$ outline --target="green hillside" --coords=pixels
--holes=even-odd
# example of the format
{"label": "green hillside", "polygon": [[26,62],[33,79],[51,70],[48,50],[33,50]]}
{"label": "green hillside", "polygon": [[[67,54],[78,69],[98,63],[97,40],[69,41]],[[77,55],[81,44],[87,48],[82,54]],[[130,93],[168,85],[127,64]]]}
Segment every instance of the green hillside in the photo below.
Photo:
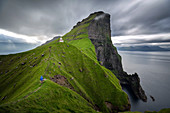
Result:
{"label": "green hillside", "polygon": [[[118,80],[113,73],[98,63],[95,56],[94,47],[90,41],[86,38],[82,39],[63,43],[59,43],[57,40],[45,45],[39,47],[33,50],[22,53],[11,55],[6,55],[0,56],[1,65],[0,66],[0,99],[0,112],[18,112],[22,111],[27,112],[36,112],[38,111],[51,112],[55,111],[60,112],[96,112],[97,110],[105,112],[109,112],[112,108],[108,108],[106,102],[110,103],[115,106],[116,110],[124,110],[129,104],[128,100],[128,96],[122,91]],[[50,79],[56,75],[65,76],[65,84],[58,84],[51,81]],[[41,85],[39,79],[42,74],[47,80]]]}
{"label": "green hillside", "polygon": [[[21,53],[8,55],[1,55],[0,58],[0,113],[13,112],[13,113],[24,112],[84,112],[105,112],[103,113],[113,112],[130,111],[130,105],[127,94],[122,91],[119,81],[113,73],[102,65],[97,59],[96,55],[95,48],[88,36],[88,27],[97,15],[94,13],[87,18],[80,22],[69,32],[62,37],[64,41],[63,43],[58,41],[59,39],[53,41],[29,51]],[[44,82],[41,85],[40,80],[41,75],[45,78]]]}

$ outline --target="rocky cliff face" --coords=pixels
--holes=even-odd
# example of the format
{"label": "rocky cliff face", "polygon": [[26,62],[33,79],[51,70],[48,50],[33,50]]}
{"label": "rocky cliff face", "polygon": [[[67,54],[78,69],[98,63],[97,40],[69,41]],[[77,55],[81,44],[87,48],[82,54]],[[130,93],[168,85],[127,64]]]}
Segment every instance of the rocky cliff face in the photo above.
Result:
{"label": "rocky cliff face", "polygon": [[145,93],[140,84],[140,80],[137,74],[129,75],[125,72],[124,72],[122,67],[121,58],[116,49],[113,45],[111,39],[110,20],[110,15],[100,11],[101,12],[96,12],[90,15],[89,17],[93,15],[97,15],[96,16],[93,20],[92,19],[89,26],[88,27],[88,34],[89,38],[95,46],[95,49],[98,61],[100,62],[100,64],[111,70],[117,77],[120,81],[121,84],[129,85],[133,91],[136,96],[144,101],[147,101],[147,97],[146,97]]}
{"label": "rocky cliff face", "polygon": [[111,41],[111,37],[110,22],[110,15],[102,12],[98,12],[97,15],[92,21],[88,28],[88,34],[90,39],[95,46],[95,49],[98,61],[107,68],[111,70],[117,70],[122,72],[123,71],[120,56],[118,54]]}

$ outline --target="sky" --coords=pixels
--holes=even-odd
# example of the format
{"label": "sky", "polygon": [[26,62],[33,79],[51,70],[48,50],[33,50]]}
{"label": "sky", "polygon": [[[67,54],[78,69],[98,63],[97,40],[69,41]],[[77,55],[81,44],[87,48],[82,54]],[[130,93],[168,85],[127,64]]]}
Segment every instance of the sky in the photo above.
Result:
{"label": "sky", "polygon": [[[127,46],[150,45],[157,45],[163,47],[170,47],[170,0],[0,0],[0,55],[4,51],[8,50],[12,51],[12,48],[19,48],[25,46],[22,44],[30,44],[31,46],[25,48],[29,49],[33,48],[48,40],[52,39],[54,36],[63,35],[71,30],[74,25],[79,21],[85,18],[91,13],[98,11],[103,11],[111,15],[111,28],[112,32],[111,34],[112,38],[112,42],[117,46]],[[3,45],[5,43],[10,46],[7,50]],[[20,45],[19,47],[18,42]]]}

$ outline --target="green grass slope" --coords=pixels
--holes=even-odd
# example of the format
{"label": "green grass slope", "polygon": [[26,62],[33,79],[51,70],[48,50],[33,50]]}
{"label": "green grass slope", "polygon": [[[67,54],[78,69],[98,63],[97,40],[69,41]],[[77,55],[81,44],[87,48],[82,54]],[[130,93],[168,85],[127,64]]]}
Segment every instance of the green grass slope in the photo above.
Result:
{"label": "green grass slope", "polygon": [[55,83],[49,80],[46,80],[38,91],[35,92],[26,98],[17,102],[15,101],[8,104],[2,105],[1,106],[0,112],[2,113],[5,112],[11,112],[15,113],[24,112],[62,112],[60,113],[67,112],[94,112],[96,111],[92,109],[90,104],[79,95],[73,91],[67,88],[62,87]]}
{"label": "green grass slope", "polygon": [[[106,101],[111,102],[114,106],[120,110],[123,110],[128,104],[128,98],[126,94],[122,91],[118,80],[113,73],[108,70],[97,63],[96,62],[94,55],[94,51],[87,52],[83,51],[72,43],[59,43],[58,41],[54,41],[46,45],[41,46],[33,50],[22,53],[11,55],[6,55],[0,56],[1,65],[0,66],[0,99],[0,112],[17,112],[21,111],[30,112],[35,112],[38,110],[46,112],[58,111],[64,112],[63,109],[67,112],[75,111],[80,112],[95,112],[94,108],[104,112],[109,112],[109,110],[105,104]],[[73,90],[57,84],[50,81],[50,77],[54,77],[54,75],[61,75],[66,77],[69,83],[73,88]],[[40,83],[39,79],[42,74],[47,80],[40,88]],[[86,44],[91,44],[90,42]],[[37,91],[35,90],[40,89]]]}
{"label": "green grass slope", "polygon": [[79,49],[85,54],[92,59],[97,62],[96,54],[95,52],[95,48],[93,44],[92,44],[90,39],[88,37],[88,27],[93,19],[98,15],[94,14],[92,15],[91,15],[85,19],[78,23],[77,24],[77,25],[73,27],[73,29],[62,37],[65,41],[66,42],[67,42],[75,46]]}
{"label": "green grass slope", "polygon": [[[63,112],[95,112],[99,111],[104,112],[111,112],[123,111],[129,109],[129,104],[128,97],[126,93],[122,91],[119,81],[114,74],[103,66],[101,66],[96,57],[95,48],[88,37],[88,27],[90,23],[97,15],[93,14],[88,17],[81,22],[68,33],[62,37],[65,42],[61,43],[56,40],[44,45],[30,51],[25,52],[17,54],[8,55],[4,55],[0,56],[0,112]],[[46,79],[42,85],[39,80],[42,75]],[[51,80],[54,78],[61,81],[56,83]],[[54,77],[59,76],[56,78]]]}
{"label": "green grass slope", "polygon": [[[96,57],[95,48],[88,37],[88,31],[87,29],[90,23],[97,15],[94,14],[85,19],[75,27],[68,33],[62,37],[66,41],[63,43],[59,43],[58,40],[53,41],[45,45],[36,48],[36,49],[22,53],[11,55],[6,55],[0,56],[0,112],[18,112],[22,111],[27,112],[35,112],[39,111],[50,112],[73,112],[71,111],[80,112],[94,112],[97,110],[104,112],[108,112],[112,110],[119,111],[125,110],[129,105],[128,98],[127,94],[122,91],[119,81],[112,72],[99,64]],[[64,76],[70,87],[60,86],[56,83],[49,80],[56,75]],[[42,75],[47,79],[44,84],[40,85],[39,77]]]}

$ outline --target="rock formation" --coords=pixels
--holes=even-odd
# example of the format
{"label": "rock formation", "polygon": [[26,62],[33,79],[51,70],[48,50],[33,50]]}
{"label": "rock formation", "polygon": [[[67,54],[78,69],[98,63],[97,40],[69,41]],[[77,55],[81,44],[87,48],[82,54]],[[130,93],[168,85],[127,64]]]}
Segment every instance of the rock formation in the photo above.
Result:
{"label": "rock formation", "polygon": [[47,41],[43,44],[42,45],[48,44],[49,43],[60,38],[62,36],[57,36],[53,37],[53,39]]}
{"label": "rock formation", "polygon": [[137,74],[129,75],[125,72],[123,70],[121,61],[121,57],[118,53],[116,47],[113,46],[111,39],[110,20],[110,15],[100,11],[101,12],[96,12],[90,15],[88,18],[93,15],[97,15],[93,20],[92,19],[88,28],[88,34],[89,38],[95,46],[95,49],[98,61],[104,66],[112,71],[117,77],[122,85],[129,85],[134,93],[138,98],[144,100],[142,101],[147,101],[147,97],[146,97],[145,93],[140,84],[140,80]]}

